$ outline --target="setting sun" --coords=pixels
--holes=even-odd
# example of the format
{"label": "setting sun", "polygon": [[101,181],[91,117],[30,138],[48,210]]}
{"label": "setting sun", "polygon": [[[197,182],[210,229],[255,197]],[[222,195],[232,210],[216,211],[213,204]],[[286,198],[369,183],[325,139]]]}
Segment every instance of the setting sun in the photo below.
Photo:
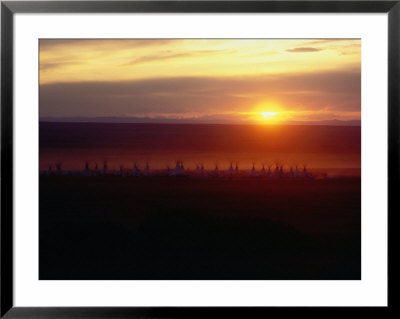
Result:
{"label": "setting sun", "polygon": [[276,117],[274,116],[278,113],[274,112],[260,112],[263,117],[264,118],[266,119]]}

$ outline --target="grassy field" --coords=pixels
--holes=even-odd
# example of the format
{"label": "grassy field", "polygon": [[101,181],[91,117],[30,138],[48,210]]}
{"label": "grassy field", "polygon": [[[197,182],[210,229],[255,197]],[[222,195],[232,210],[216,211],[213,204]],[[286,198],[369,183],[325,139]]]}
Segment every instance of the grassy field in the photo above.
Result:
{"label": "grassy field", "polygon": [[125,178],[110,176],[103,177],[41,176],[40,181],[39,279],[188,279],[361,279],[361,183],[359,178],[351,178],[320,180],[239,180],[168,178]]}

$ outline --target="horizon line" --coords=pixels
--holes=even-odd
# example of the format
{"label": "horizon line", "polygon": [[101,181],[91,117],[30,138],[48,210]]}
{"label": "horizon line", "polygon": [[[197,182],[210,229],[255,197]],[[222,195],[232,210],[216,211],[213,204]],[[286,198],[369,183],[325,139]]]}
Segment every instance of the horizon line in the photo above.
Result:
{"label": "horizon line", "polygon": [[190,120],[179,120],[173,119],[160,121],[147,119],[143,118],[141,121],[128,118],[121,118],[115,117],[105,118],[99,118],[39,118],[39,123],[67,123],[71,124],[75,123],[88,124],[148,124],[175,125],[243,125],[266,126],[293,125],[328,126],[361,126],[361,120],[342,120],[334,119],[330,120],[300,121],[268,122],[270,123],[246,122],[227,122],[223,123],[210,121],[211,122]]}

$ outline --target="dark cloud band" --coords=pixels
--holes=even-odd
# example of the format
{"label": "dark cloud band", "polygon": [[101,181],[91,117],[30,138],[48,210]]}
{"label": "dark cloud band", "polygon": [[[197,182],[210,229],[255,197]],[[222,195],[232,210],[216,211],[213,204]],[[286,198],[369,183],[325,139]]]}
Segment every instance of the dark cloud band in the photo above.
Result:
{"label": "dark cloud band", "polygon": [[361,107],[361,78],[359,69],[352,71],[344,71],[298,74],[288,74],[230,77],[183,77],[157,78],[129,81],[53,83],[40,86],[40,117],[63,116],[107,116],[111,114],[117,116],[156,113],[199,113],[218,114],[226,112],[240,112],[251,111],[257,103],[270,100],[279,101],[285,109],[292,111],[301,110],[317,111],[325,108],[337,112],[359,112]]}

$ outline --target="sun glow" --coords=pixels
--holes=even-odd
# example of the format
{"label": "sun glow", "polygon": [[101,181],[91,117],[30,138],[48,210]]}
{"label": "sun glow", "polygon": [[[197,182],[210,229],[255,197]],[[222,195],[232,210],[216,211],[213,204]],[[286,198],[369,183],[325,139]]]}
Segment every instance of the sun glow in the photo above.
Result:
{"label": "sun glow", "polygon": [[269,111],[258,111],[253,113],[253,117],[254,121],[259,123],[260,124],[277,124],[279,123],[281,119],[280,112],[268,110]]}
{"label": "sun glow", "polygon": [[276,112],[260,112],[260,113],[263,117],[263,118],[267,119],[269,118],[276,117],[274,116],[278,113]]}
{"label": "sun glow", "polygon": [[261,124],[272,124],[277,123],[282,121],[282,114],[285,110],[282,105],[280,101],[270,100],[264,100],[255,105],[253,109],[253,120]]}

